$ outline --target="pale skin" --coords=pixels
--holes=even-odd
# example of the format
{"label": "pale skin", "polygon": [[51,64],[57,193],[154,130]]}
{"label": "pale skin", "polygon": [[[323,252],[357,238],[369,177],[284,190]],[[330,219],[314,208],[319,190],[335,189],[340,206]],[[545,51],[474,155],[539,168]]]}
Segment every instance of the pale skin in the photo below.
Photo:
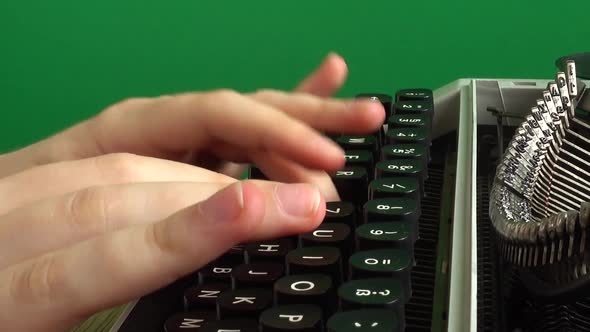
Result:
{"label": "pale skin", "polygon": [[[314,230],[324,218],[326,202],[340,199],[327,173],[343,167],[345,161],[342,149],[321,134],[328,132],[362,134],[374,132],[384,120],[385,112],[379,103],[332,98],[347,78],[347,66],[340,56],[331,53],[293,92],[266,90],[243,94],[227,90],[188,93],[154,98],[137,98],[123,101],[60,133],[23,149],[0,156],[0,309],[0,321],[3,329],[14,331],[65,331],[97,311],[127,302],[166,285],[198,269],[239,243],[286,236]],[[245,162],[259,165],[271,180],[238,180]]]}

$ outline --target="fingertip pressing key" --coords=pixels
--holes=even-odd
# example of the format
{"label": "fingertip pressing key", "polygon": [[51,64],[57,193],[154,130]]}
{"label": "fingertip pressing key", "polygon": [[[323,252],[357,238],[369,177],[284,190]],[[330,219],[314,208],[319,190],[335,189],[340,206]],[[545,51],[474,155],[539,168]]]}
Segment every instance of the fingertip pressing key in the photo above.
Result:
{"label": "fingertip pressing key", "polygon": [[317,216],[322,202],[322,198],[319,190],[308,184],[278,184],[275,188],[275,197],[280,208],[284,214],[290,216],[298,218],[309,218]]}
{"label": "fingertip pressing key", "polygon": [[377,100],[373,100],[366,98],[358,98],[349,102],[349,109],[355,112],[356,118],[355,116],[355,121],[361,130],[376,130],[380,126],[384,124],[386,116],[386,111],[382,103]]}

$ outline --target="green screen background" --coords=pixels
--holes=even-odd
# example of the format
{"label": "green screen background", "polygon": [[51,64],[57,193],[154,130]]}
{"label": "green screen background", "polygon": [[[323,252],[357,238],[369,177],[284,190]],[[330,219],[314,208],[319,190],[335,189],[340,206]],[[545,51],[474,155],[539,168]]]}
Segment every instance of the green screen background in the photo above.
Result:
{"label": "green screen background", "polygon": [[437,87],[461,77],[548,78],[554,74],[554,61],[558,56],[587,50],[587,29],[581,25],[590,6],[588,1],[560,2],[499,0],[495,1],[459,1],[455,0],[391,1],[296,1],[126,0],[76,1],[65,0],[39,1],[3,0],[0,5],[0,110],[2,114],[0,151],[11,150],[36,141],[94,114],[110,104],[130,96],[148,96],[181,91],[212,89],[222,87],[245,91],[263,88],[290,89],[330,51],[335,51],[346,57],[350,70],[349,80],[339,96],[351,96],[361,91],[393,93],[395,89],[407,87]]}

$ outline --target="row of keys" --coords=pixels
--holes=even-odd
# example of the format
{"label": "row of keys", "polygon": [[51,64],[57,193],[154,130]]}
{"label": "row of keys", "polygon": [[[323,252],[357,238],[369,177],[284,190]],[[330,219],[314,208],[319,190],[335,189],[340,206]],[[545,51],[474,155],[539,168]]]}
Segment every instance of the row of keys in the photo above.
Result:
{"label": "row of keys", "polygon": [[[357,279],[345,282],[338,287],[328,274],[304,274],[279,277],[270,287],[262,287],[258,284],[243,288],[235,289],[224,283],[219,282],[202,284],[191,287],[185,291],[184,299],[186,308],[184,317],[190,317],[191,313],[198,312],[215,312],[215,316],[208,318],[218,320],[230,320],[252,315],[260,315],[273,306],[291,306],[301,304],[318,304],[322,309],[320,317],[328,317],[334,314],[337,309],[342,311],[366,308],[387,308],[402,319],[404,315],[404,304],[409,298],[409,289],[402,286],[401,278],[391,277],[392,273],[396,274],[396,269],[407,263],[399,261],[393,262],[385,249],[380,252],[374,252],[370,255],[359,255],[353,259],[353,265],[365,265],[371,268],[372,275],[364,279]],[[249,274],[261,279],[269,279],[264,273],[277,267],[250,266],[246,269]],[[177,315],[169,320],[169,325],[178,324],[178,317],[183,315]]]}
{"label": "row of keys", "polygon": [[[384,223],[379,228],[359,227],[360,231],[364,233],[365,239],[374,246],[374,249],[363,250],[352,253],[332,246],[305,247],[292,250],[286,254],[280,252],[285,250],[277,247],[275,252],[267,252],[267,244],[261,244],[265,248],[258,252],[264,259],[245,263],[225,260],[221,259],[211,263],[198,271],[197,275],[199,284],[222,282],[232,285],[233,290],[242,287],[271,285],[285,275],[294,275],[308,273],[320,273],[328,275],[336,282],[340,283],[344,281],[383,274],[398,276],[409,290],[410,278],[410,271],[413,265],[413,252],[407,248],[413,246],[413,240],[409,229],[404,230],[404,235],[398,236],[397,231],[400,227],[395,223]],[[400,247],[393,248],[388,245],[392,242],[399,242]],[[383,241],[373,241],[377,238]]]}
{"label": "row of keys", "polygon": [[368,201],[365,205],[364,215],[358,216],[353,203],[344,201],[334,202],[328,202],[324,220],[315,230],[293,237],[236,246],[222,256],[222,260],[238,263],[249,263],[265,261],[279,261],[284,264],[284,257],[297,246],[301,248],[319,246],[331,246],[341,249],[344,253],[350,250],[364,250],[378,247],[411,248],[409,242],[418,238],[418,220],[421,214],[420,209],[420,200],[409,196],[396,198],[380,198]]}
{"label": "row of keys", "polygon": [[419,200],[423,195],[425,176],[424,170],[420,161],[386,162],[378,163],[375,179],[369,182],[370,176],[364,167],[352,166],[346,167],[336,172],[332,176],[332,180],[343,201],[351,202],[361,207],[369,200],[377,198],[398,197],[412,197]]}
{"label": "row of keys", "polygon": [[326,331],[322,328],[326,325],[328,332],[352,332],[357,331],[392,332],[403,331],[403,317],[399,317],[396,313],[388,308],[382,309],[375,308],[367,309],[357,309],[338,312],[325,321],[322,315],[322,310],[317,304],[307,304],[303,305],[283,305],[270,308],[263,311],[258,319],[236,318],[238,319],[216,320],[216,313],[209,311],[196,311],[176,314],[165,323],[165,332],[178,332],[194,330],[201,332],[306,332]]}

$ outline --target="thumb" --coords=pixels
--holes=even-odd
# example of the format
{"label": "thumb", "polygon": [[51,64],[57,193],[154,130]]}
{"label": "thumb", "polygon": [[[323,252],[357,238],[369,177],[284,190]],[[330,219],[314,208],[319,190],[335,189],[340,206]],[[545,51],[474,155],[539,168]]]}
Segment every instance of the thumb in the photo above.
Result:
{"label": "thumb", "polygon": [[[160,288],[197,270],[224,253],[236,244],[272,237],[279,237],[312,230],[321,222],[325,213],[325,201],[314,187],[304,184],[285,184],[255,181],[243,181],[229,185],[206,200],[184,209],[157,223],[136,226],[100,236],[61,250],[14,265],[0,271],[0,320],[8,330],[56,331],[69,328],[83,318],[103,309],[129,301]],[[34,320],[21,319],[34,316]]]}

